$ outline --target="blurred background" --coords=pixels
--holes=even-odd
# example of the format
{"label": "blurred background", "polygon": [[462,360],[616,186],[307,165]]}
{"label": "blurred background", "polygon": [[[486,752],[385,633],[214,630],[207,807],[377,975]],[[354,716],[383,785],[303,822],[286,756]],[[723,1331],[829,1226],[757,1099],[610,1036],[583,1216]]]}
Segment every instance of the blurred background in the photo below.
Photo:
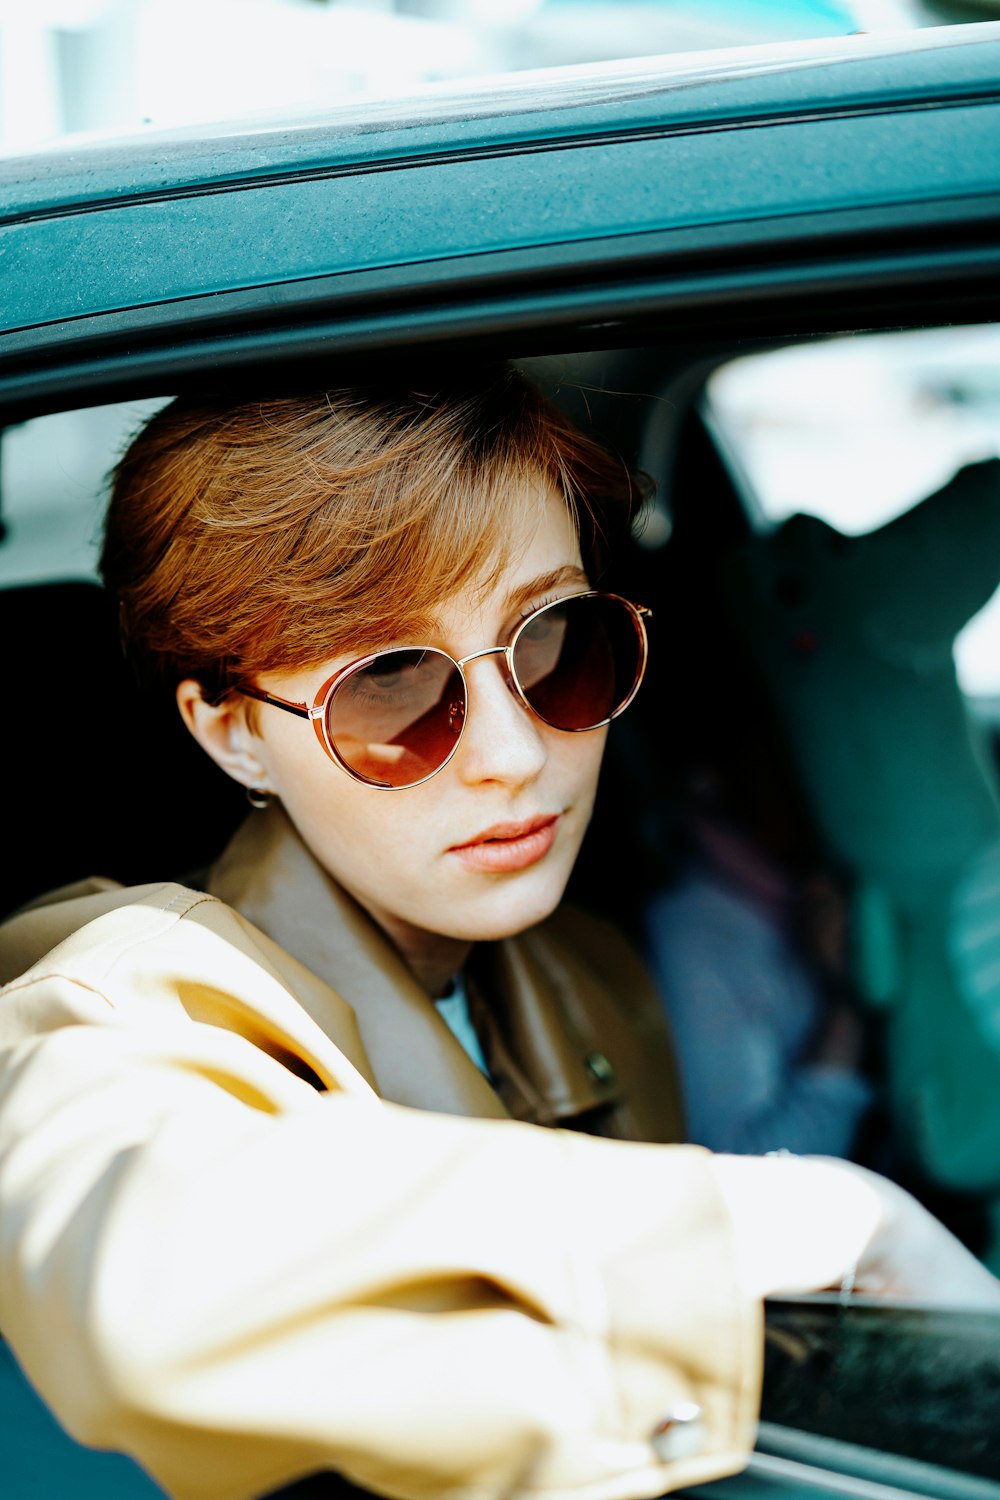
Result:
{"label": "blurred background", "polygon": [[408,93],[421,84],[515,70],[873,31],[952,24],[1000,17],[1000,0],[0,0],[0,153],[10,155],[76,132],[119,132],[202,123]]}

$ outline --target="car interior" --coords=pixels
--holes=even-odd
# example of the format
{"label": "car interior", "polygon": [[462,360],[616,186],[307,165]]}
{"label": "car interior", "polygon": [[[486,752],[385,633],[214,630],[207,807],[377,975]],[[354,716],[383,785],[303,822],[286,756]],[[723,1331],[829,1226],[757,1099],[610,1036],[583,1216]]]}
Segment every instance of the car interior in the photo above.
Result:
{"label": "car interior", "polygon": [[[599,584],[653,608],[648,678],[632,709],[612,726],[599,804],[569,895],[617,921],[648,948],[657,895],[675,890],[703,837],[726,836],[730,871],[752,868],[747,891],[768,872],[811,901],[797,904],[793,947],[823,995],[862,1018],[852,1061],[871,1093],[846,1153],[905,1182],[979,1254],[989,1254],[996,1210],[991,1164],[1000,1154],[1000,1016],[1000,610],[990,608],[1000,577],[1000,338],[989,325],[862,331],[818,337],[536,354],[520,361],[530,377],[641,474],[642,499],[627,541]],[[104,478],[146,406],[134,401],[76,413],[42,414],[4,432],[0,601],[10,733],[5,738],[5,783],[22,816],[43,831],[2,864],[1,912],[93,874],[128,883],[194,876],[247,812],[243,794],[194,746],[171,703],[149,698],[124,665],[114,608],[96,580],[93,561]],[[902,1462],[939,1463],[942,1424],[969,1480],[1000,1478],[1000,1435],[971,1421],[963,1436],[941,1416],[941,1393],[968,1355],[967,1332],[939,1319],[940,1346],[967,1352],[916,1376],[908,1323],[897,1308],[891,1359],[912,1377],[894,1429],[881,1406],[878,1434],[856,1426],[875,1341],[843,1365],[843,1400],[831,1399],[829,1334],[844,1310],[821,1299],[773,1318],[762,1450],[791,1457],[786,1429],[894,1450]],[[915,1097],[925,1112],[916,1143],[907,1128]],[[982,1348],[984,1378],[996,1382],[995,1354]],[[726,1036],[715,1035],[712,1063],[722,1068]]]}

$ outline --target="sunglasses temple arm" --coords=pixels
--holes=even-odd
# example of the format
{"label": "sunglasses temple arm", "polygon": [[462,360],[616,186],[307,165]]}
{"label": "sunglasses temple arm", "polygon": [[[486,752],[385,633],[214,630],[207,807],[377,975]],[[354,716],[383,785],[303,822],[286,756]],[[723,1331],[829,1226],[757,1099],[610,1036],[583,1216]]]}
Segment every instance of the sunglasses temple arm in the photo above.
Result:
{"label": "sunglasses temple arm", "polygon": [[310,711],[305,704],[291,702],[256,688],[242,687],[237,690],[241,695],[282,709],[297,716],[308,720],[312,717]]}

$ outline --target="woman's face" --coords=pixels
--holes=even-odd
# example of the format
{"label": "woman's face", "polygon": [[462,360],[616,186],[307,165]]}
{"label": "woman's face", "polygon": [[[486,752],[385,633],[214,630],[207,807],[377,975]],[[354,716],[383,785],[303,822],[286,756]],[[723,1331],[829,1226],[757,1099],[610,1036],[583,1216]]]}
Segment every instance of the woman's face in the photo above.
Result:
{"label": "woman's face", "polygon": [[[491,656],[468,664],[469,704],[463,736],[450,762],[419,786],[389,791],[360,784],[329,759],[306,723],[271,707],[258,708],[252,748],[263,773],[259,781],[278,797],[318,861],[382,926],[419,974],[443,937],[464,943],[514,934],[546,917],[560,901],[591,814],[607,730],[572,733],[549,728],[513,696],[502,673],[502,658]],[[537,522],[529,527],[498,582],[486,591],[471,586],[452,597],[439,611],[425,640],[386,640],[385,646],[435,645],[458,659],[507,641],[522,617],[545,602],[588,588],[575,529],[562,498],[539,483]],[[258,678],[258,686],[285,699],[312,702],[319,686],[353,657],[349,653],[302,673],[269,673]]]}

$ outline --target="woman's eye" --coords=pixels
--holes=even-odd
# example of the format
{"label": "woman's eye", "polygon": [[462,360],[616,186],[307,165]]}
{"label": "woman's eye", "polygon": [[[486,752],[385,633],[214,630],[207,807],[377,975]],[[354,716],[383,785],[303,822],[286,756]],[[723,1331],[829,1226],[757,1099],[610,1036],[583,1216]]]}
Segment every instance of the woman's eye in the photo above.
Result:
{"label": "woman's eye", "polygon": [[530,621],[525,627],[525,634],[534,639],[542,639],[555,628],[554,611],[550,611]]}
{"label": "woman's eye", "polygon": [[544,630],[551,622],[552,611],[547,607],[558,602],[558,596],[537,601],[521,612],[517,624],[523,634],[534,635],[537,629]]}
{"label": "woman's eye", "polygon": [[403,680],[404,670],[399,664],[388,664],[384,665],[374,664],[363,673],[363,679],[372,685],[384,689],[396,686]]}
{"label": "woman's eye", "polygon": [[534,641],[542,641],[554,632],[562,628],[563,611],[548,607],[558,602],[557,600],[547,600],[521,615],[523,624],[522,637]]}
{"label": "woman's eye", "polygon": [[558,596],[550,596],[538,600],[532,603],[531,606],[523,610],[521,614],[521,620],[529,620],[534,616],[545,610],[551,604],[558,602]]}
{"label": "woman's eye", "polygon": [[354,674],[349,680],[351,696],[357,701],[363,699],[369,703],[405,700],[421,690],[421,686],[428,677],[428,662],[422,652],[389,653],[376,659]]}

